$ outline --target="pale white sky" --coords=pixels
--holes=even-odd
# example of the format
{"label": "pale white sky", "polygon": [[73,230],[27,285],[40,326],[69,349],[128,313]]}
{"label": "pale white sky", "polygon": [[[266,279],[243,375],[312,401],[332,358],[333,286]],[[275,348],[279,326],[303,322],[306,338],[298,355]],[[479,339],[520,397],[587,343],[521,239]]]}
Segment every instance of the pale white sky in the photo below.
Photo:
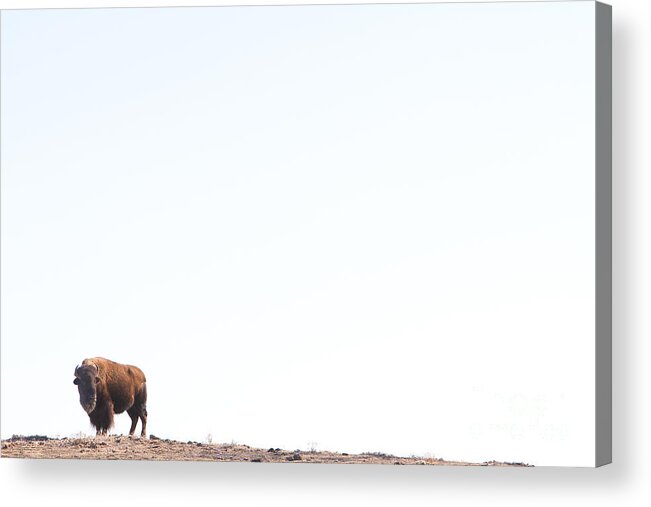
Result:
{"label": "pale white sky", "polygon": [[[68,10],[2,12],[2,393],[1,433],[64,435],[92,431],[72,383],[74,367],[84,358],[98,355],[140,366],[149,378],[149,432],[167,438],[241,442],[258,447],[317,448],[348,452],[377,451],[479,461],[493,459],[545,465],[593,465],[594,459],[594,2]],[[127,433],[130,419],[118,415],[115,432]]]}

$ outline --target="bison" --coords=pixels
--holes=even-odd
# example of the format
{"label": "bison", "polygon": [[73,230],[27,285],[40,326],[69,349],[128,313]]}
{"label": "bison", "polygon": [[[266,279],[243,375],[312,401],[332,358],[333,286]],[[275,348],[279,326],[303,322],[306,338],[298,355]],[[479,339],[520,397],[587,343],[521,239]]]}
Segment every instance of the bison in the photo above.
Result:
{"label": "bison", "polygon": [[129,436],[133,436],[139,417],[142,422],[141,436],[146,437],[147,412],[146,407],[147,392],[145,375],[138,367],[122,364],[100,357],[84,359],[75,369],[74,384],[78,386],[81,405],[89,416],[91,424],[96,428],[97,435],[106,435],[108,431],[113,425],[113,415],[127,411],[132,421]]}

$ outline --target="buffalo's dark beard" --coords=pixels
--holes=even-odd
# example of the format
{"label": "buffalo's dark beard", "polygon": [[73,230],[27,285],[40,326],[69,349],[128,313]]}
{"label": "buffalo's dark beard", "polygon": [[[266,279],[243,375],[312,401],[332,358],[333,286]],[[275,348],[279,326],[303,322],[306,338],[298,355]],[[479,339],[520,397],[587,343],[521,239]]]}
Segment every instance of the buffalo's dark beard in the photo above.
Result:
{"label": "buffalo's dark beard", "polygon": [[80,403],[83,409],[89,414],[95,409],[96,405],[96,393],[95,389],[84,390],[84,393],[80,387]]}

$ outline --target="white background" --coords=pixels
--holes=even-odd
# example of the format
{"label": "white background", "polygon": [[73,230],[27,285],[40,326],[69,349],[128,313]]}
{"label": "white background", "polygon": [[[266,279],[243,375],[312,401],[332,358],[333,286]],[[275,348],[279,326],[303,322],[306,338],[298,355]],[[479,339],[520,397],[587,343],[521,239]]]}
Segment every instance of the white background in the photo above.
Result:
{"label": "white background", "polygon": [[614,6],[614,115],[613,242],[614,274],[613,314],[614,354],[614,465],[597,470],[548,469],[523,470],[459,469],[411,469],[389,467],[266,466],[156,463],[0,462],[4,495],[12,494],[15,503],[22,503],[27,497],[57,505],[120,485],[120,492],[114,491],[106,501],[112,503],[120,497],[173,504],[178,502],[209,503],[244,500],[286,505],[296,503],[324,504],[369,502],[378,505],[423,501],[450,504],[547,505],[551,502],[562,505],[587,504],[605,505],[638,503],[648,489],[644,482],[649,470],[644,466],[649,448],[645,429],[649,427],[648,406],[640,394],[648,381],[644,360],[649,355],[645,337],[649,331],[645,311],[648,307],[649,273],[641,261],[649,256],[649,209],[644,197],[649,185],[644,168],[649,166],[648,153],[643,151],[651,112],[640,91],[648,87],[648,36],[643,32],[649,20],[649,8],[642,2],[616,2]]}
{"label": "white background", "polygon": [[[564,3],[316,6],[194,9],[89,9],[4,12],[2,18],[2,437],[18,434],[70,435],[90,430],[70,374],[82,358],[97,355],[141,366],[149,379],[149,431],[162,438],[244,443],[258,448],[317,449],[354,453],[369,451],[480,462],[494,460],[544,465],[589,466],[594,465],[594,7],[589,1]],[[25,394],[39,389],[40,404],[25,404]],[[126,432],[128,417],[118,417],[115,432]]]}

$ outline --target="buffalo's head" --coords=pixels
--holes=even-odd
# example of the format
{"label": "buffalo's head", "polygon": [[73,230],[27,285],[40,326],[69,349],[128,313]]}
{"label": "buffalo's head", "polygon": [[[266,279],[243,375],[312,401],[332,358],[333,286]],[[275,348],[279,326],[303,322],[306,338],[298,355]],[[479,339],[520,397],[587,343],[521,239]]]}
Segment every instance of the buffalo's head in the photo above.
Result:
{"label": "buffalo's head", "polygon": [[99,371],[98,367],[94,364],[84,364],[75,368],[75,378],[73,382],[78,388],[81,406],[83,407],[87,414],[90,414],[95,408],[97,400],[97,384],[100,382]]}

